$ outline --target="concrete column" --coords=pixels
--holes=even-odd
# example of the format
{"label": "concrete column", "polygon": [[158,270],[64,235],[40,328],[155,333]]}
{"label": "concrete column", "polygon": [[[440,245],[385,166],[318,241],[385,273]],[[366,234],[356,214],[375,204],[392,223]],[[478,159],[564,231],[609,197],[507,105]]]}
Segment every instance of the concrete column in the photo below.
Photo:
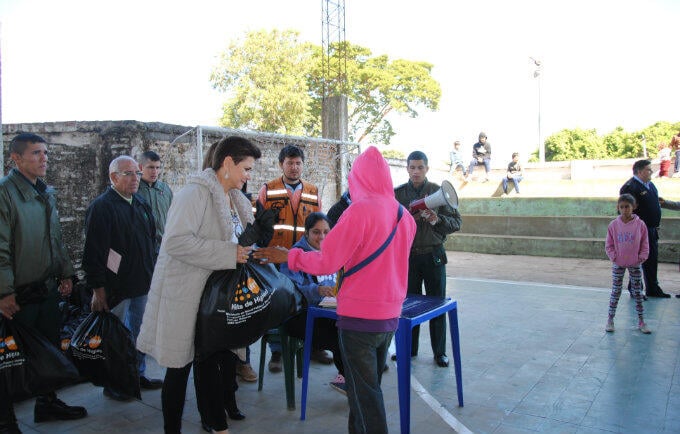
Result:
{"label": "concrete column", "polygon": [[[346,142],[348,135],[348,117],[347,98],[344,94],[330,97],[324,99],[322,107],[322,137],[326,139],[332,139]],[[347,151],[344,145],[338,145],[338,163],[337,167],[340,174],[340,181],[338,184],[338,190],[336,193],[338,197],[347,189]]]}

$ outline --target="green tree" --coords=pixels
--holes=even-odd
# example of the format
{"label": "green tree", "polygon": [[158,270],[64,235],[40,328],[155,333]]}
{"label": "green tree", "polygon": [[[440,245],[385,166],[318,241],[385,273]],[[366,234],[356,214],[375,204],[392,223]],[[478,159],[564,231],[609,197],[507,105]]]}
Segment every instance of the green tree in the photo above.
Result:
{"label": "green tree", "polygon": [[[283,132],[313,136],[321,135],[322,99],[325,85],[328,94],[345,94],[348,98],[348,134],[351,141],[388,144],[395,133],[387,117],[392,112],[403,113],[415,118],[419,109],[437,110],[441,93],[440,84],[431,77],[432,64],[401,59],[392,61],[385,55],[373,57],[369,49],[347,43],[331,46],[331,70],[338,70],[336,51],[341,49],[344,54],[346,74],[344,82],[332,76],[323,81],[321,47],[299,42],[297,31],[249,32],[244,39],[232,43],[211,75],[211,81],[214,87],[231,96],[225,104],[221,125],[237,128],[248,128],[274,132]],[[283,96],[296,103],[284,116],[280,111],[287,108],[279,106]],[[300,76],[305,76],[305,84],[301,85]],[[293,65],[288,61],[292,56],[295,60]],[[258,112],[268,113],[266,117]]]}
{"label": "green tree", "polygon": [[[603,136],[598,135],[594,129],[589,130],[575,129],[565,129],[552,135],[545,140],[547,161],[562,161],[586,159],[642,158],[645,154],[645,149],[649,158],[655,158],[658,153],[658,144],[663,143],[668,143],[671,137],[680,130],[680,122],[673,123],[662,121],[638,131],[627,132],[621,127],[617,127],[611,132]],[[537,151],[532,154],[531,161],[538,161]]]}
{"label": "green tree", "polygon": [[545,152],[547,161],[564,161],[586,159],[593,159],[606,158],[602,140],[597,134],[595,129],[586,130],[578,129],[571,130],[565,129],[552,135],[545,140]]}
{"label": "green tree", "polygon": [[300,41],[298,32],[290,30],[282,31],[274,30],[270,32],[262,31],[249,32],[245,38],[231,42],[226,51],[222,53],[210,77],[213,87],[227,94],[228,98],[223,107],[223,114],[219,125],[235,128],[241,128],[293,135],[302,135],[306,133],[305,126],[309,121],[311,100],[307,87],[307,72],[313,59],[311,45]]}
{"label": "green tree", "polygon": [[405,159],[406,155],[402,151],[394,149],[388,149],[386,150],[382,150],[381,153],[384,158],[397,159]]}

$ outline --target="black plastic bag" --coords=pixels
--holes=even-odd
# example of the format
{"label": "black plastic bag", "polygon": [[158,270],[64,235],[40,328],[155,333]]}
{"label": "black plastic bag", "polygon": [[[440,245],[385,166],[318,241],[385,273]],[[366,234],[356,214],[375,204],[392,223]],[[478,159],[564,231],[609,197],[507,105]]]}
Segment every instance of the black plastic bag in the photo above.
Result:
{"label": "black plastic bag", "polygon": [[281,273],[271,264],[261,264],[254,262],[238,264],[236,269],[215,271],[211,274],[206,283],[199,307],[196,335],[196,359],[201,360],[218,351],[240,348],[254,343],[269,329],[277,327],[286,319],[301,310],[304,298],[291,280]]}
{"label": "black plastic bag", "polygon": [[79,307],[66,301],[59,302],[59,307],[61,314],[60,345],[60,348],[67,357],[72,360],[72,357],[70,349],[70,343],[75,331],[78,327],[88,316],[88,312],[85,312]]}
{"label": "black plastic bag", "polygon": [[9,396],[16,401],[38,395],[46,394],[64,386],[76,383],[79,378],[78,371],[68,358],[54,345],[38,332],[15,321],[0,316],[0,373],[6,385]]}
{"label": "black plastic bag", "polygon": [[91,312],[76,330],[71,340],[71,352],[76,366],[83,377],[97,386],[106,387],[123,395],[135,397],[141,399],[136,349],[134,339],[131,333],[115,315],[109,312]]}

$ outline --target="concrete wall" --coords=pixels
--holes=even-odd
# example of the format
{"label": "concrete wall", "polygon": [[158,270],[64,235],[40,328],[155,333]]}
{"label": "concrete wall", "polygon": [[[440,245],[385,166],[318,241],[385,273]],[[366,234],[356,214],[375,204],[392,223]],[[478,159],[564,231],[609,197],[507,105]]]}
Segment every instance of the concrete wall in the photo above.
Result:
{"label": "concrete wall", "polygon": [[262,184],[282,174],[277,162],[279,151],[285,144],[294,143],[304,149],[306,157],[303,178],[319,187],[324,211],[336,201],[342,180],[337,177],[339,156],[350,154],[357,149],[356,145],[332,140],[324,140],[206,127],[199,128],[158,123],[143,123],[135,121],[98,121],[94,122],[67,122],[3,125],[4,174],[14,165],[9,158],[8,143],[18,132],[29,132],[41,135],[49,142],[49,164],[46,181],[55,187],[58,197],[59,209],[66,243],[76,267],[80,268],[83,242],[84,216],[89,203],[109,185],[108,166],[112,159],[120,155],[130,155],[136,157],[144,151],[153,150],[162,156],[163,172],[161,176],[175,192],[184,185],[188,175],[199,170],[202,165],[202,155],[212,143],[228,135],[237,134],[246,136],[259,146],[263,154],[261,159],[257,161],[248,188],[249,192],[257,193]]}

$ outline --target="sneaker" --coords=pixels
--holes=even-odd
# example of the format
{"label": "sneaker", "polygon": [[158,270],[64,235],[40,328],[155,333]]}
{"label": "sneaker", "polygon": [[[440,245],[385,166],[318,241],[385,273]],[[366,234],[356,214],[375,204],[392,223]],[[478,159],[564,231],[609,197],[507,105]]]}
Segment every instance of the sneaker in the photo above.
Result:
{"label": "sneaker", "polygon": [[339,374],[338,374],[335,379],[331,382],[330,383],[331,388],[344,395],[347,395],[347,392],[345,380],[343,375]]}
{"label": "sneaker", "polygon": [[243,364],[239,364],[236,369],[236,373],[238,377],[242,380],[246,382],[256,382],[258,378],[257,374],[256,374],[249,363],[245,363]]}
{"label": "sneaker", "polygon": [[605,331],[608,332],[614,332],[615,330],[613,319],[614,318],[609,318],[606,325]]}
{"label": "sneaker", "polygon": [[641,321],[638,326],[640,331],[644,334],[650,334],[651,332],[652,331],[648,328],[647,327],[645,323]]}
{"label": "sneaker", "polygon": [[281,354],[280,352],[272,352],[270,360],[268,364],[268,370],[273,373],[277,373],[282,371],[282,367]]}

